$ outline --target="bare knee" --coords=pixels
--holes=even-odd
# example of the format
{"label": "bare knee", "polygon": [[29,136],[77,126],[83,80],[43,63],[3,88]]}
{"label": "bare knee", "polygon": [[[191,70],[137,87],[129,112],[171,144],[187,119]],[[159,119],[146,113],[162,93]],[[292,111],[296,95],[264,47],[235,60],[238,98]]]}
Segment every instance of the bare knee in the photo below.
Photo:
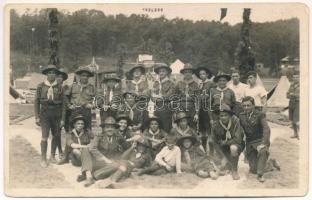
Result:
{"label": "bare knee", "polygon": [[230,148],[231,156],[235,157],[238,156],[238,147],[235,145],[231,145]]}
{"label": "bare knee", "polygon": [[209,174],[212,180],[214,180],[218,179],[219,176],[217,172],[213,171],[212,170]]}

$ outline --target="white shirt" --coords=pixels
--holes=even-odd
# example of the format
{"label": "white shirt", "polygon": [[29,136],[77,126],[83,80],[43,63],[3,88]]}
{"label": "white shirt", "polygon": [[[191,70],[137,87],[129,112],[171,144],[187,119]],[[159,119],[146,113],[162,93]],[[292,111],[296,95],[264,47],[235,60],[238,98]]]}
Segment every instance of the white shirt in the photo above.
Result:
{"label": "white shirt", "polygon": [[164,146],[161,151],[157,154],[155,160],[159,165],[164,166],[167,164],[171,166],[172,167],[176,167],[176,171],[179,172],[181,172],[181,152],[179,147],[178,146],[174,146],[172,150],[169,150],[168,146]]}
{"label": "white shirt", "polygon": [[235,98],[237,102],[242,102],[242,100],[245,96],[245,91],[248,86],[249,85],[240,82],[236,85],[232,84],[234,83],[232,81],[230,84],[229,82],[228,88],[232,89],[235,95]]}
{"label": "white shirt", "polygon": [[264,87],[262,87],[257,85],[252,88],[249,85],[245,90],[245,96],[250,96],[254,98],[255,102],[255,106],[264,106],[261,101],[261,98],[266,96],[267,94],[267,92]]}

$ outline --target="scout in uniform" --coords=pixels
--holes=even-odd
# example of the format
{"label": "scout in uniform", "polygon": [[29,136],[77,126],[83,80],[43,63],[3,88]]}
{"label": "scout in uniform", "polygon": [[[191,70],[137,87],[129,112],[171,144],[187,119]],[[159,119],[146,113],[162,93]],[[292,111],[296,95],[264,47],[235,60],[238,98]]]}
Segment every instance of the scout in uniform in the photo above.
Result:
{"label": "scout in uniform", "polygon": [[265,88],[256,84],[257,77],[257,73],[255,71],[251,71],[247,73],[248,80],[247,78],[248,86],[245,90],[245,95],[243,96],[249,96],[254,98],[256,109],[263,112],[267,102],[267,93],[265,89]]}
{"label": "scout in uniform", "polygon": [[124,114],[119,114],[121,115],[117,115],[116,120],[118,124],[119,128],[118,129],[118,133],[120,140],[121,145],[123,149],[127,149],[131,147],[131,142],[128,140],[131,139],[133,135],[132,134],[128,127],[132,125],[132,122],[128,115]]}
{"label": "scout in uniform", "polygon": [[180,149],[176,144],[176,137],[171,135],[167,135],[165,140],[166,144],[166,146],[162,148],[162,150],[157,154],[155,159],[151,166],[148,167],[139,171],[138,175],[140,176],[144,174],[148,174],[159,175],[165,173],[171,172],[175,172],[179,174],[181,174],[181,153]]}
{"label": "scout in uniform", "polygon": [[234,181],[240,179],[237,171],[238,169],[238,162],[240,154],[243,150],[245,146],[243,139],[244,135],[243,130],[240,124],[239,118],[235,116],[228,105],[222,104],[216,112],[220,120],[215,121],[212,129],[213,133],[213,140],[215,143],[215,147],[216,153],[220,156],[224,156],[229,161],[232,177]]}
{"label": "scout in uniform", "polygon": [[152,152],[152,156],[155,157],[157,153],[161,152],[160,151],[164,146],[165,145],[164,140],[167,134],[161,127],[162,123],[158,117],[154,116],[149,118],[147,128],[143,133],[143,138],[146,139],[150,143]]}
{"label": "scout in uniform", "polygon": [[159,78],[159,81],[155,81],[153,85],[152,96],[152,98],[155,97],[155,104],[156,109],[154,113],[157,117],[158,116],[162,123],[163,127],[163,129],[167,132],[171,131],[172,125],[172,114],[173,114],[172,110],[170,106],[171,98],[175,93],[175,86],[174,82],[170,79],[170,75],[172,71],[170,67],[169,67],[164,63],[162,63],[155,66],[154,71],[158,74]]}
{"label": "scout in uniform", "polygon": [[[66,95],[69,100],[68,105],[68,107],[71,113],[71,115],[76,115],[77,113],[81,114],[86,117],[87,122],[86,127],[91,130],[91,122],[92,118],[91,113],[91,109],[94,107],[93,104],[94,99],[95,95],[95,87],[91,84],[88,82],[90,77],[94,76],[93,72],[88,68],[90,67],[80,67],[75,73],[80,76],[79,77],[79,82],[74,82],[69,89]],[[90,133],[91,135],[91,131],[89,131]]]}
{"label": "scout in uniform", "polygon": [[99,181],[99,187],[102,188],[114,187],[114,184],[118,182],[121,178],[125,177],[129,177],[131,174],[131,172],[139,170],[149,166],[152,161],[151,155],[150,154],[148,150],[149,150],[150,146],[148,141],[142,138],[140,138],[132,144],[132,145],[128,150],[124,152],[119,163],[120,164],[117,171],[113,172],[113,173],[104,169],[100,169],[98,170],[94,173],[97,178],[97,179],[110,177],[102,181]]}
{"label": "scout in uniform", "polygon": [[[56,78],[57,74],[59,74],[59,70],[53,65],[49,65],[41,71],[42,73],[47,76],[46,80],[38,85],[37,88],[34,103],[34,105],[36,124],[41,127],[42,132],[41,145],[41,163],[40,163],[42,167],[47,167],[48,165],[46,158],[47,150],[48,143],[47,142],[49,135],[50,129],[53,137],[60,137],[60,128],[62,123],[63,125],[65,118],[64,97],[64,93],[62,85],[57,83]],[[51,150],[51,162],[56,162],[55,158],[55,154],[57,146],[57,141],[60,141],[60,139],[52,139]]]}
{"label": "scout in uniform", "polygon": [[198,117],[199,107],[199,101],[197,97],[199,91],[199,87],[197,83],[193,78],[193,75],[195,71],[194,67],[190,64],[189,63],[185,64],[183,69],[180,70],[180,73],[183,74],[183,80],[179,81],[177,84],[177,93],[180,99],[179,105],[180,111],[182,110],[187,112],[187,113],[190,117],[190,126],[195,129],[197,128]]}
{"label": "scout in uniform", "polygon": [[111,116],[116,117],[116,113],[118,108],[121,103],[122,99],[122,93],[121,88],[120,79],[115,72],[106,72],[104,75],[104,79],[102,85],[101,83],[101,87],[97,90],[96,105],[98,108],[102,108],[100,110],[101,121],[102,121],[107,118],[105,117]]}
{"label": "scout in uniform", "polygon": [[129,78],[126,83],[126,90],[129,91],[133,91],[139,96],[149,96],[150,92],[149,88],[148,87],[148,82],[145,77],[144,75],[145,73],[145,69],[143,64],[137,64],[128,72]]}
{"label": "scout in uniform", "polygon": [[85,185],[87,187],[95,183],[94,174],[96,170],[105,168],[107,170],[116,171],[119,167],[117,163],[116,163],[111,160],[119,160],[123,150],[119,142],[119,136],[117,135],[117,131],[118,125],[113,117],[107,117],[101,125],[102,129],[102,133],[98,134],[94,138],[91,142],[89,149],[82,149],[81,155],[82,167],[82,173],[86,175],[86,176],[79,178],[79,182],[80,181],[86,180]]}
{"label": "scout in uniform", "polygon": [[[198,121],[199,127],[199,131],[201,135],[202,144],[206,144],[208,139],[210,144],[212,143],[211,138],[211,129],[209,111],[210,106],[209,103],[209,92],[211,88],[215,88],[216,86],[214,82],[209,79],[212,77],[212,73],[208,68],[204,67],[199,67],[195,70],[195,74],[200,80],[199,86],[200,92],[199,96],[200,98],[200,102],[199,107],[200,105],[199,114],[199,123]],[[206,148],[206,145],[203,146]],[[211,146],[210,149],[212,148]]]}
{"label": "scout in uniform", "polygon": [[299,78],[300,78],[299,74],[299,70],[296,70],[294,74],[293,73],[292,81],[291,85],[287,93],[287,98],[290,99],[289,102],[289,119],[291,120],[293,129],[294,129],[294,135],[290,138],[295,138],[299,139],[298,131],[299,129],[299,119],[300,95],[300,91]]}
{"label": "scout in uniform", "polygon": [[195,137],[191,136],[183,136],[185,137],[181,137],[177,142],[177,145],[180,147],[182,156],[181,162],[182,164],[181,165],[182,171],[194,173],[200,177],[205,178],[211,177],[215,181],[218,177],[218,170],[210,157],[208,157],[206,153],[200,148],[196,145],[197,141]]}
{"label": "scout in uniform", "polygon": [[[264,113],[256,109],[255,108],[255,101],[252,97],[246,96],[248,97],[243,98],[242,103],[244,110],[239,116],[242,128],[243,128],[246,138],[246,152],[249,164],[249,169],[250,173],[257,174],[259,182],[264,182],[265,180],[263,176],[266,169],[268,159],[269,155],[270,137],[270,127],[269,127]],[[274,162],[272,166],[279,170],[280,170],[280,166],[275,159],[270,161]]]}
{"label": "scout in uniform", "polygon": [[235,96],[236,103],[235,104],[233,108],[233,111],[237,117],[240,113],[243,112],[243,109],[241,105],[242,100],[245,96],[245,91],[248,86],[248,85],[241,82],[240,83],[240,78],[239,71],[235,70],[236,71],[233,71],[231,76],[232,78],[228,85],[228,89],[229,88],[234,92]]}

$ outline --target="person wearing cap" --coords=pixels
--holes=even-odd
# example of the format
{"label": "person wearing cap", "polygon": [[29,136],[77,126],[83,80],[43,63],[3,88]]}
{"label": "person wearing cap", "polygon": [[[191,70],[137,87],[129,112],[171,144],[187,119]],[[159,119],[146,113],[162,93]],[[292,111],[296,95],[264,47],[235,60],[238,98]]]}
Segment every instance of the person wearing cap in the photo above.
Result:
{"label": "person wearing cap", "polygon": [[170,79],[170,75],[172,71],[172,70],[168,65],[164,63],[161,63],[156,65],[154,69],[155,73],[159,75],[159,81],[155,81],[153,85],[153,89],[151,93],[153,99],[154,96],[155,105],[155,109],[156,107],[154,114],[159,117],[162,123],[163,127],[163,129],[167,132],[171,131],[172,125],[172,110],[170,106],[171,101],[171,97],[175,94],[175,83]]}
{"label": "person wearing cap", "polygon": [[299,78],[300,78],[299,74],[299,70],[296,70],[293,75],[292,78],[292,82],[289,89],[287,93],[287,97],[289,100],[289,118],[292,123],[293,131],[294,129],[294,135],[290,137],[299,139],[299,133],[298,135],[299,127],[299,118],[300,98],[300,87]]}
{"label": "person wearing cap", "polygon": [[189,63],[186,63],[183,68],[179,71],[183,76],[183,80],[179,81],[176,86],[176,90],[177,94],[178,95],[180,100],[179,103],[180,109],[187,112],[187,113],[190,117],[190,126],[195,129],[197,128],[197,124],[199,116],[199,102],[197,97],[199,92],[199,88],[198,83],[194,80],[193,75],[195,71],[194,67]]}
{"label": "person wearing cap", "polygon": [[233,110],[236,116],[239,116],[240,113],[243,112],[243,109],[241,105],[242,99],[243,98],[245,97],[245,91],[248,86],[248,85],[241,82],[240,81],[240,75],[238,70],[234,70],[231,75],[232,79],[231,80],[228,84],[228,88],[229,88],[234,91],[235,97],[236,102],[233,108]]}
{"label": "person wearing cap", "polygon": [[195,137],[193,136],[183,136],[177,141],[177,145],[180,147],[182,156],[181,163],[181,167],[182,171],[193,173],[200,177],[205,178],[211,177],[214,180],[218,178],[218,170],[211,157],[208,157],[206,153],[200,148],[196,145],[197,141]]}
{"label": "person wearing cap", "polygon": [[[89,78],[94,76],[93,72],[88,68],[90,67],[81,67],[77,69],[75,73],[79,76],[79,81],[72,84],[66,94],[69,100],[68,105],[68,107],[71,113],[71,115],[76,115],[77,113],[81,114],[85,116],[87,121],[86,126],[87,128],[91,130],[91,121],[92,121],[91,110],[94,107],[93,102],[95,95],[95,87],[91,84],[89,82]],[[93,132],[89,131],[91,135],[92,133]],[[93,137],[92,135],[90,136]]]}
{"label": "person wearing cap", "polygon": [[121,178],[126,178],[130,176],[132,172],[137,171],[144,168],[149,166],[152,161],[152,158],[149,151],[150,145],[148,141],[145,139],[141,138],[132,143],[131,147],[125,151],[121,157],[121,161],[118,161],[119,165],[118,169],[114,172],[109,171],[105,169],[100,169],[96,171],[95,170],[94,176],[95,174],[96,179],[102,179],[107,177],[109,178],[99,181],[99,187],[102,188],[114,187],[114,184],[118,182]]}
{"label": "person wearing cap", "polygon": [[131,141],[128,140],[133,136],[130,131],[128,127],[132,125],[132,122],[128,115],[124,114],[119,114],[118,116],[117,114],[116,120],[118,124],[119,128],[118,129],[118,135],[120,139],[120,143],[122,147],[124,150],[130,148],[131,146]]}
{"label": "person wearing cap", "polygon": [[[95,183],[94,175],[94,171],[105,167],[106,169],[113,170],[117,170],[118,164],[113,160],[119,160],[123,150],[119,142],[119,136],[117,135],[117,131],[118,125],[113,117],[107,117],[101,125],[102,129],[102,133],[97,134],[91,142],[90,147],[82,150],[81,154],[82,168],[82,172],[86,174],[86,178],[85,187],[87,187]],[[85,179],[80,179],[81,182]]]}
{"label": "person wearing cap", "polygon": [[[209,111],[210,106],[209,103],[209,97],[210,89],[216,87],[216,84],[212,81],[211,80],[212,76],[212,72],[206,67],[199,67],[195,70],[195,74],[200,80],[199,87],[200,91],[199,98],[200,96],[199,111],[199,119],[198,123],[199,127],[199,131],[201,134],[201,138],[202,144],[206,144],[207,140],[211,142],[211,129]],[[205,150],[206,149],[206,145],[204,145]],[[211,146],[210,149],[212,148]]]}
{"label": "person wearing cap", "polygon": [[245,95],[243,96],[250,96],[254,98],[255,102],[256,109],[257,109],[260,111],[264,111],[267,101],[267,92],[264,87],[256,84],[257,77],[257,73],[254,71],[249,71],[247,74],[248,79],[247,80],[248,86],[245,90]]}
{"label": "person wearing cap", "polygon": [[[59,73],[59,71],[55,65],[49,65],[42,70],[42,74],[46,75],[47,77],[45,81],[39,84],[38,84],[35,96],[34,104],[35,118],[36,124],[41,127],[42,132],[41,143],[41,161],[40,163],[42,167],[47,167],[48,165],[46,157],[47,152],[49,132],[51,131],[53,137],[60,137],[61,124],[64,124],[65,116],[65,112],[64,93],[62,85],[56,81],[56,77]],[[53,138],[51,146],[51,155],[50,160],[52,163],[56,163],[55,156],[57,145],[57,141],[61,140]]]}
{"label": "person wearing cap", "polygon": [[106,117],[111,116],[116,117],[116,113],[119,106],[121,104],[122,96],[121,84],[120,83],[121,81],[116,72],[108,72],[104,73],[104,79],[101,85],[97,90],[96,105],[100,110],[101,121],[103,121]]}
{"label": "person wearing cap", "polygon": [[164,140],[167,134],[162,128],[162,123],[158,117],[157,116],[153,116],[149,118],[146,128],[147,127],[143,133],[143,137],[148,140],[151,146],[152,154],[153,157],[155,157],[165,145]]}
{"label": "person wearing cap", "polygon": [[181,152],[180,147],[176,146],[176,142],[177,138],[175,136],[171,135],[167,135],[165,139],[166,146],[162,148],[162,150],[157,154],[153,163],[148,167],[139,171],[138,176],[140,176],[144,174],[148,174],[159,175],[166,173],[175,172],[178,174],[182,174],[181,167]]}
{"label": "person wearing cap", "polygon": [[144,76],[146,71],[143,64],[138,64],[131,68],[128,73],[129,77],[127,78],[129,78],[126,82],[126,90],[129,91],[133,91],[139,96],[149,96],[150,91],[148,87],[148,82]]}
{"label": "person wearing cap", "polygon": [[70,125],[71,131],[66,132],[66,139],[65,154],[63,158],[57,163],[60,165],[67,163],[71,159],[71,163],[75,166],[81,166],[81,149],[83,148],[87,148],[87,146],[90,142],[91,140],[90,135],[87,130],[85,124],[86,124],[86,120],[84,116],[79,114],[75,116],[72,116],[72,118],[70,121]]}
{"label": "person wearing cap", "polygon": [[[242,105],[245,111],[241,113],[239,117],[241,125],[244,131],[246,139],[246,153],[249,164],[249,172],[253,174],[257,174],[257,179],[261,182],[265,182],[264,173],[268,170],[266,170],[268,162],[269,154],[270,138],[270,128],[267,122],[266,117],[264,113],[255,108],[255,101],[253,97],[247,96],[242,99]],[[279,163],[274,159],[270,159],[269,161],[272,162],[273,167],[280,171]]]}
{"label": "person wearing cap", "polygon": [[224,155],[228,162],[233,180],[237,180],[240,179],[238,172],[238,162],[240,154],[244,149],[245,146],[243,138],[244,136],[243,130],[240,124],[239,118],[235,116],[233,112],[229,106],[225,104],[223,104],[214,110],[218,116],[218,120],[215,121],[212,127],[213,140],[215,144],[215,149],[217,154],[222,157]]}
{"label": "person wearing cap", "polygon": [[141,100],[136,94],[135,91],[127,91],[123,92],[123,100],[117,111],[117,115],[123,114],[127,115],[130,119],[132,123],[131,122],[131,126],[129,126],[130,131],[134,131],[132,132],[139,131],[143,131],[145,127],[143,126],[145,125],[148,118],[148,112],[145,106],[145,100]]}

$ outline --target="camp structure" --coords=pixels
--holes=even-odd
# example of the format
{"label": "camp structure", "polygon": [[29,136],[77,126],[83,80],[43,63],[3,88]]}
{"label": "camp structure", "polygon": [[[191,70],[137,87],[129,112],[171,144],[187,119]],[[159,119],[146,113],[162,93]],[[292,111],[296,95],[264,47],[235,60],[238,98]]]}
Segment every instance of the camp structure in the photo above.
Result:
{"label": "camp structure", "polygon": [[287,99],[287,92],[290,86],[290,83],[286,76],[281,76],[281,77],[272,95],[268,100],[267,103],[268,107],[283,107],[283,108],[287,107],[289,103],[289,99]]}

